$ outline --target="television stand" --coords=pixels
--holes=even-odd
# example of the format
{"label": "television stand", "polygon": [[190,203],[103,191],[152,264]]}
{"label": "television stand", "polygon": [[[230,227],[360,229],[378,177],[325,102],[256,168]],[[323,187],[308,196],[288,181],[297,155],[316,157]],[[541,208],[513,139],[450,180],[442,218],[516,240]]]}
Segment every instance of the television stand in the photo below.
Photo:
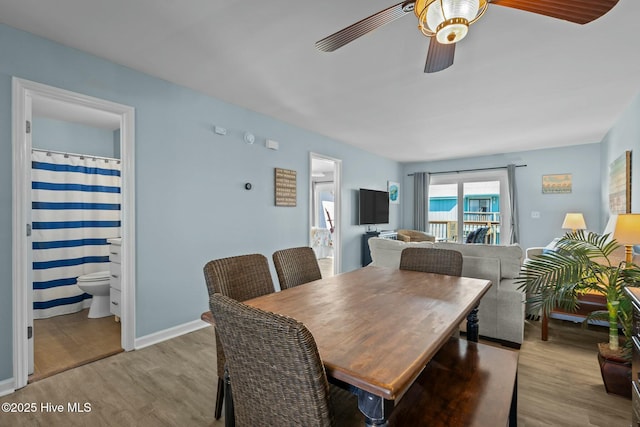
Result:
{"label": "television stand", "polygon": [[362,239],[362,266],[364,267],[372,262],[368,240],[373,237],[377,237],[395,240],[397,240],[397,232],[394,230],[383,230],[379,231],[368,231],[363,234]]}

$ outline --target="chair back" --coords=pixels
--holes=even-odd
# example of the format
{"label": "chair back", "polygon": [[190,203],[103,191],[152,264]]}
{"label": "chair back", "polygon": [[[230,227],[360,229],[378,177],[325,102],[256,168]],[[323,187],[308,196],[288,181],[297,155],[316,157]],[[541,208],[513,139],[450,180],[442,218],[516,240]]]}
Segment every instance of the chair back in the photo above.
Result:
{"label": "chair back", "polygon": [[467,236],[465,243],[485,243],[486,237],[489,232],[490,228],[488,227],[479,227],[474,230],[470,232]]}
{"label": "chair back", "polygon": [[487,234],[489,230],[489,227],[480,227],[477,231],[477,233],[474,240],[474,243],[485,243],[485,241]]}
{"label": "chair back", "polygon": [[465,243],[474,243],[475,241],[476,236],[478,233],[479,229],[475,229],[468,234],[466,238]]}
{"label": "chair back", "polygon": [[259,254],[250,254],[213,260],[208,262],[204,267],[204,273],[210,299],[214,293],[220,293],[238,301],[243,301],[274,292],[275,290],[270,271],[267,258],[263,255]]}
{"label": "chair back", "polygon": [[453,276],[461,276],[463,260],[462,254],[458,251],[446,249],[419,247],[421,248],[406,248],[401,252],[400,269],[448,275]]}
{"label": "chair back", "polygon": [[313,249],[309,247],[297,247],[287,249],[279,250],[273,253],[273,260],[277,274],[281,289],[287,289],[322,278],[320,269]]}
{"label": "chair back", "polygon": [[[243,301],[274,292],[275,291],[267,259],[263,254],[250,254],[213,260],[208,262],[204,267],[204,274],[209,296],[209,304],[211,309],[211,297],[217,293],[222,294],[238,301]],[[224,366],[226,360],[222,345],[220,341],[217,326],[215,331],[218,378],[223,378]]]}
{"label": "chair back", "polygon": [[329,426],[333,424],[333,412],[330,400],[329,384],[313,336],[303,324],[291,318],[251,307],[219,294],[215,294],[210,299],[211,308],[227,359],[227,367],[231,380],[236,424],[242,426],[272,425]]}

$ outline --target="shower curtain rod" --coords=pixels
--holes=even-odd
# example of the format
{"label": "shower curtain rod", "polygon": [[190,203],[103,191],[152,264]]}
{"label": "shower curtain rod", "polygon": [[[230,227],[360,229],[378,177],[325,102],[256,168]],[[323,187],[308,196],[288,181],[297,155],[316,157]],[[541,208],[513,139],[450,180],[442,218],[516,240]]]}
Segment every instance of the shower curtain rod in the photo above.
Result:
{"label": "shower curtain rod", "polygon": [[[493,170],[502,169],[506,169],[509,167],[507,166],[502,166],[498,167],[481,168],[469,169],[459,170],[445,171],[433,172],[429,172],[429,175],[445,174],[450,173],[456,173],[469,172],[480,171]],[[515,165],[515,167],[528,167],[526,166],[528,165],[525,164],[521,165]],[[411,173],[406,176],[413,176],[414,174],[415,173]]]}
{"label": "shower curtain rod", "polygon": [[72,156],[77,157],[82,159],[87,158],[95,160],[115,161],[119,163],[121,162],[121,159],[105,157],[103,156],[99,156],[83,154],[72,153],[41,149],[37,148],[32,148],[32,152],[35,151],[46,153],[47,155],[56,154],[64,155],[66,157]]}

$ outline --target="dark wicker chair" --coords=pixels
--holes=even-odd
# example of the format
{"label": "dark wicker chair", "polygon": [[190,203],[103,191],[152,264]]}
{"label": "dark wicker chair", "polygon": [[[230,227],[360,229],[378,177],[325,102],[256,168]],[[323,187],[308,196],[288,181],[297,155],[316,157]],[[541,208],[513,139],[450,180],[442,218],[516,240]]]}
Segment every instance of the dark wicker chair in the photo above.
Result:
{"label": "dark wicker chair", "polygon": [[322,278],[320,269],[313,249],[309,247],[299,247],[280,250],[273,253],[273,259],[281,289],[287,289]]}
{"label": "dark wicker chair", "polygon": [[467,238],[465,242],[466,243],[486,243],[486,237],[489,232],[490,228],[488,227],[479,227],[468,234]]}
{"label": "dark wicker chair", "polygon": [[[236,425],[243,426],[271,425],[276,426],[335,426],[335,411],[329,384],[313,337],[305,326],[294,319],[248,306],[217,293],[209,300],[220,338],[227,354],[227,367],[232,383],[232,392]],[[357,412],[357,405],[354,399],[351,408]]]}
{"label": "dark wicker chair", "polygon": [[[210,261],[204,267],[204,274],[209,295],[210,306],[212,296],[217,292],[239,301],[243,301],[270,293],[275,291],[267,259],[263,254],[252,254],[219,259]],[[215,418],[219,419],[221,415],[224,396],[224,373],[225,355],[216,328],[215,332],[217,359],[217,371],[218,377],[215,410]]]}
{"label": "dark wicker chair", "polygon": [[478,230],[473,243],[485,243],[486,237],[489,231],[489,227],[480,227]]}
{"label": "dark wicker chair", "polygon": [[461,253],[455,250],[432,248],[418,247],[420,248],[406,248],[401,252],[400,269],[433,273],[455,276],[461,276],[463,260]]}

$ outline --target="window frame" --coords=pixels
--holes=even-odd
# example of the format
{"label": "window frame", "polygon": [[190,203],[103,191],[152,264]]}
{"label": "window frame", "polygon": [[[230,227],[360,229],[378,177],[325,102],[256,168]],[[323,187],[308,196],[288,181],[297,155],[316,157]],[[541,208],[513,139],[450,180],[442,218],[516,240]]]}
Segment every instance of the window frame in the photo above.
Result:
{"label": "window frame", "polygon": [[[500,225],[501,245],[503,245],[505,240],[511,235],[511,212],[509,200],[508,181],[507,169],[496,169],[494,170],[477,171],[469,172],[435,173],[430,176],[429,185],[457,184],[457,202],[459,207],[457,211],[457,221],[459,226],[459,230],[463,230],[461,224],[464,224],[464,183],[495,181],[499,181],[500,200],[499,204],[500,212]],[[426,211],[427,221],[427,225],[429,222],[429,201],[427,201]],[[464,243],[461,238],[458,243]]]}

